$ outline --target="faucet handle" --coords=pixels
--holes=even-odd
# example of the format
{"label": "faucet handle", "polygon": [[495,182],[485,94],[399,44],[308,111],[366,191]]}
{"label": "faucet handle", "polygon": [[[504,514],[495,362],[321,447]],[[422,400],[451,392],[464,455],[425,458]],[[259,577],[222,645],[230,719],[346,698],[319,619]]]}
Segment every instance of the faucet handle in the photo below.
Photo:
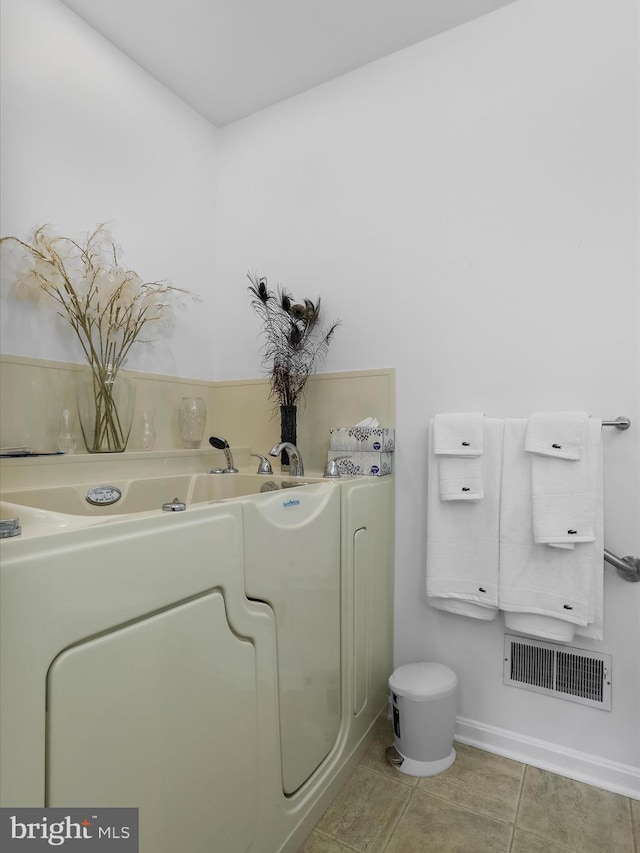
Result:
{"label": "faucet handle", "polygon": [[328,478],[339,478],[340,476],[339,467],[337,463],[341,460],[349,458],[349,455],[344,455],[327,461],[326,465],[324,470],[323,477]]}
{"label": "faucet handle", "polygon": [[256,473],[262,475],[269,475],[273,474],[271,464],[268,458],[260,454],[252,453],[249,455],[261,459]]}

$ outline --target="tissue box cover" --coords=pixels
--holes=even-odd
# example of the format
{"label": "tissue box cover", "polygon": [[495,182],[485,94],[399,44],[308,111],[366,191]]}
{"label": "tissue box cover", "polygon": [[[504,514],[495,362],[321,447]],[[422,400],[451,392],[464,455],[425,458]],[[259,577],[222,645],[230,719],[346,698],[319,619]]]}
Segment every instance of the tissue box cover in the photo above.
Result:
{"label": "tissue box cover", "polygon": [[[348,456],[337,461],[338,469],[341,475],[383,476],[391,473],[392,467],[392,452],[358,451],[360,452],[350,452]],[[329,450],[328,455],[329,460],[347,455],[345,451],[337,450]]]}
{"label": "tissue box cover", "polygon": [[353,426],[330,428],[330,450],[355,451],[373,451],[388,453],[394,451],[395,435],[395,430],[390,428]]}

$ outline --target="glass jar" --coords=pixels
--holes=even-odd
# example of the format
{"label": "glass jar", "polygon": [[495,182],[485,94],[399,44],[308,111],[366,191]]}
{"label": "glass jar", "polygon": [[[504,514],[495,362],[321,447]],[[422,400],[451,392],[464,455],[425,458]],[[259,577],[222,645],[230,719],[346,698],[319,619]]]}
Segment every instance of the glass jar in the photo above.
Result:
{"label": "glass jar", "polygon": [[185,446],[190,449],[198,449],[201,445],[203,439],[206,420],[206,408],[203,398],[199,397],[183,397],[179,409],[179,421],[181,437]]}
{"label": "glass jar", "polygon": [[62,453],[71,454],[75,452],[77,444],[76,437],[73,431],[73,415],[70,409],[65,409],[61,411],[60,420],[60,432],[57,439],[57,444],[58,448]]}
{"label": "glass jar", "polygon": [[153,449],[156,441],[155,418],[155,412],[152,410],[143,410],[140,415],[141,419],[140,444],[142,450],[149,451]]}

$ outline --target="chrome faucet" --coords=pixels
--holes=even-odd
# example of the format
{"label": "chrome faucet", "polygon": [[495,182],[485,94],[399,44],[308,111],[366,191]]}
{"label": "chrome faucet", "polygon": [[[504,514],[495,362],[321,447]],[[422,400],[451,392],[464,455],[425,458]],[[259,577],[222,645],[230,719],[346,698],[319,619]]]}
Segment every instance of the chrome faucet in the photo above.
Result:
{"label": "chrome faucet", "polygon": [[297,447],[293,444],[289,442],[280,442],[273,447],[269,452],[271,456],[276,457],[284,450],[289,454],[290,464],[289,474],[292,476],[304,476],[304,466],[302,457]]}
{"label": "chrome faucet", "polygon": [[253,457],[261,459],[257,470],[257,474],[264,475],[269,475],[273,474],[272,467],[270,461],[264,456],[260,454],[253,453],[249,454]]}
{"label": "chrome faucet", "polygon": [[215,448],[224,451],[227,466],[222,473],[237,473],[238,469],[234,465],[234,460],[227,440],[223,438],[213,437],[213,436],[209,438],[209,443]]}

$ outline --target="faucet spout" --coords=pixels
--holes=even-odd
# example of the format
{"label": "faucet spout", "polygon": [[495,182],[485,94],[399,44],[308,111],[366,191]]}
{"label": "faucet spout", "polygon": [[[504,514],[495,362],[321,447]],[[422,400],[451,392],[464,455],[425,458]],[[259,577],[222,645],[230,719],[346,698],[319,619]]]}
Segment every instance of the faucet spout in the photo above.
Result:
{"label": "faucet spout", "polygon": [[276,457],[284,450],[289,454],[290,462],[290,467],[289,474],[292,476],[304,476],[304,466],[302,457],[300,452],[296,446],[289,442],[280,442],[273,447],[270,451],[270,455]]}

